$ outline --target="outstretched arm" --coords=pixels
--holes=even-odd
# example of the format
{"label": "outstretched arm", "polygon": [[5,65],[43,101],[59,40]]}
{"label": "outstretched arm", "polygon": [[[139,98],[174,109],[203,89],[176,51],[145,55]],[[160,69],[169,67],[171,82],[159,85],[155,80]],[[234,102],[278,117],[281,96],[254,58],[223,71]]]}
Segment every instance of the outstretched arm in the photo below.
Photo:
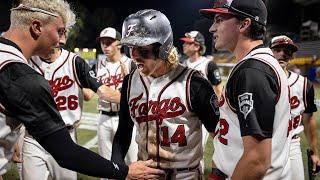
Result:
{"label": "outstretched arm", "polygon": [[129,113],[129,108],[127,100],[128,77],[127,75],[124,79],[121,91],[121,99],[120,106],[119,123],[118,128],[113,141],[112,151],[112,155],[111,159],[114,161],[123,163],[125,155],[126,155],[130,145],[132,135],[133,125],[134,125]]}
{"label": "outstretched arm", "polygon": [[317,145],[317,123],[315,117],[314,119],[313,113],[303,113],[302,118],[302,119],[304,126],[304,132],[305,134],[311,149],[313,151],[313,155],[311,157],[314,164],[315,167],[315,165],[320,166],[320,162],[318,150]]}
{"label": "outstretched arm", "polygon": [[107,85],[103,85],[98,88],[97,93],[100,99],[115,103],[120,103],[120,97],[121,95],[119,91],[106,86]]}
{"label": "outstretched arm", "polygon": [[95,92],[90,89],[86,88],[83,88],[82,90],[83,92],[84,100],[87,101],[91,100],[95,93]]}

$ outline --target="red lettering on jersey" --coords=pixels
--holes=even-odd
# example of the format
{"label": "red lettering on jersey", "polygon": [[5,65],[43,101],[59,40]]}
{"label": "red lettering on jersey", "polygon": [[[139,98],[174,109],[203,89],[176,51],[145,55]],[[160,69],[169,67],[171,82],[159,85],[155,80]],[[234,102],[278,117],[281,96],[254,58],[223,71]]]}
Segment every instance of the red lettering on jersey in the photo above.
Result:
{"label": "red lettering on jersey", "polygon": [[105,74],[99,77],[102,83],[109,87],[111,86],[115,86],[116,89],[123,81],[123,76],[120,74],[119,74],[112,76],[107,76],[107,74]]}
{"label": "red lettering on jersey", "polygon": [[225,101],[224,95],[222,93],[219,101],[219,107],[222,107]]}
{"label": "red lettering on jersey", "polygon": [[290,132],[291,131],[299,127],[300,123],[302,119],[302,115],[299,115],[290,120],[288,125],[287,138]]}
{"label": "red lettering on jersey", "polygon": [[[163,99],[159,102],[150,100],[148,104],[145,102],[141,103],[137,102],[142,98],[143,94],[138,95],[140,96],[134,98],[130,100],[129,105],[130,109],[130,113],[133,118],[136,118],[137,122],[140,123],[150,121],[156,121],[160,124],[161,124],[163,119],[176,117],[183,114],[186,110],[186,108],[179,97],[175,97],[170,99]],[[147,113],[151,111],[151,115]]]}
{"label": "red lettering on jersey", "polygon": [[61,91],[65,90],[69,88],[73,85],[74,81],[67,75],[59,78],[53,79],[55,80],[50,80],[49,83],[51,87],[52,91],[52,96],[55,97],[57,96],[59,91]]}
{"label": "red lettering on jersey", "polygon": [[300,104],[300,102],[297,96],[294,96],[290,98],[290,103],[291,109],[293,109],[297,108]]}

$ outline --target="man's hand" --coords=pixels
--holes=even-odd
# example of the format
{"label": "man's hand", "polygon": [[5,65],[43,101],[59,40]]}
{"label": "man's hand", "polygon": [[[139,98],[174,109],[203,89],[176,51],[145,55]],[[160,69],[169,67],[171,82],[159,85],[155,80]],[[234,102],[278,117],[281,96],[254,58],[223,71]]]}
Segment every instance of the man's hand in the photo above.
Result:
{"label": "man's hand", "polygon": [[21,158],[20,153],[21,155],[20,150],[21,149],[18,144],[17,142],[14,146],[14,152],[12,158],[12,162],[17,163],[22,163],[23,161]]}
{"label": "man's hand", "polygon": [[149,160],[147,161],[138,161],[133,163],[129,165],[129,169],[128,174],[126,179],[128,180],[135,179],[159,179],[160,177],[165,175],[165,172],[162,170],[149,167],[153,162],[153,160]]}
{"label": "man's hand", "polygon": [[97,93],[100,99],[110,102],[116,103],[120,103],[120,98],[121,94],[120,91],[116,90],[113,89],[104,85],[103,85],[98,88]]}
{"label": "man's hand", "polygon": [[313,163],[313,168],[312,169],[314,174],[312,175],[315,175],[319,172],[320,168],[320,160],[318,155],[314,154],[312,156],[311,154],[311,158]]}

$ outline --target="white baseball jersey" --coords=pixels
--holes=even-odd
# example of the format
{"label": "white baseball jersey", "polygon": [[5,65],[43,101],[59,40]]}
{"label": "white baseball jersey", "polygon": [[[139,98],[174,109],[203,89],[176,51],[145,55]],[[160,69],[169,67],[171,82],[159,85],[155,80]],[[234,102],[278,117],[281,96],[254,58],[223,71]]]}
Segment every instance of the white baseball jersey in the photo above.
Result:
{"label": "white baseball jersey", "polygon": [[208,64],[210,61],[210,60],[203,56],[201,56],[197,61],[193,62],[190,61],[190,58],[188,58],[188,59],[184,61],[186,66],[197,70],[200,71],[205,78],[208,79],[207,75],[208,73],[208,68],[207,70]]}
{"label": "white baseball jersey", "polygon": [[306,98],[307,80],[306,78],[293,72],[289,72],[291,73],[288,79],[288,81],[290,89],[290,95],[291,115],[291,119],[289,122],[288,131],[293,131],[293,135],[296,135],[303,131],[303,127],[301,124],[302,119],[302,115],[305,110],[306,106]]}
{"label": "white baseball jersey", "polygon": [[[124,63],[126,70],[122,69],[122,68],[119,61],[117,62],[111,62],[107,60],[103,60],[98,62],[97,66],[96,75],[99,80],[105,85],[111,88],[116,90],[120,90],[121,89],[124,76],[125,76],[124,71],[130,72],[132,59],[128,58],[127,56],[123,55],[120,60]],[[110,112],[118,112],[120,107],[120,105],[116,103],[113,103],[102,100],[99,99],[98,107],[98,111],[99,110]]]}
{"label": "white baseball jersey", "polygon": [[[0,175],[1,175],[5,174],[10,167],[10,162],[14,151],[13,147],[18,138],[19,134],[18,130],[21,126],[21,123],[7,116],[7,117],[3,114],[5,111],[5,107],[0,103]],[[0,43],[0,70],[6,65],[7,65],[13,62],[23,63],[27,64],[27,61],[21,52],[12,46]]]}
{"label": "white baseball jersey", "polygon": [[[228,79],[233,78],[233,74],[247,59],[252,58],[256,59],[271,67],[277,76],[278,78],[278,85],[280,94],[276,102],[273,125],[272,136],[272,142],[271,165],[264,177],[264,179],[268,179],[272,180],[279,179],[286,179],[291,176],[289,169],[290,165],[288,160],[289,156],[289,149],[292,135],[287,136],[288,122],[290,118],[290,109],[288,97],[288,89],[287,78],[283,70],[276,59],[272,55],[270,48],[259,48],[250,52],[248,55],[238,62],[231,72]],[[220,109],[220,121],[216,128],[216,132],[217,134],[214,139],[214,149],[215,149],[213,157],[215,163],[218,169],[219,169],[228,176],[231,177],[234,172],[235,168],[243,153],[244,148],[240,129],[240,125],[238,117],[236,113],[236,109],[230,105],[229,100],[226,94],[226,89],[224,89],[219,103]],[[246,107],[239,103],[240,111],[246,117],[255,103],[252,97],[254,94],[248,93],[240,95],[242,96],[236,99],[243,98],[241,102],[247,105]]]}
{"label": "white baseball jersey", "polygon": [[62,49],[61,54],[54,62],[48,63],[42,60],[37,56],[32,57],[30,61],[30,65],[38,72],[43,75],[45,79],[49,82],[52,91],[52,95],[54,98],[57,105],[59,111],[66,125],[73,125],[76,121],[80,120],[81,114],[81,108],[79,100],[79,94],[81,87],[79,80],[77,76],[75,65],[75,60],[77,55],[71,52]]}
{"label": "white baseball jersey", "polygon": [[128,85],[128,102],[130,115],[136,126],[139,132],[136,140],[139,146],[138,157],[143,160],[152,159],[157,162],[158,167],[171,169],[176,168],[180,168],[193,167],[199,164],[203,154],[201,142],[202,133],[201,126],[201,122],[195,114],[190,111],[191,105],[189,94],[190,78],[194,71],[179,64],[177,68],[162,76],[157,78],[145,77],[141,76],[137,70],[132,73]]}

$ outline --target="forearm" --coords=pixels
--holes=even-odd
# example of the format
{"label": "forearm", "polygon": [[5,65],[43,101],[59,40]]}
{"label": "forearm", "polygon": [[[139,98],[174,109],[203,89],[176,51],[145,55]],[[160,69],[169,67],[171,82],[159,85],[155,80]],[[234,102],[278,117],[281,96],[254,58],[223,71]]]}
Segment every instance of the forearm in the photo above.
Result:
{"label": "forearm", "polygon": [[120,103],[120,95],[121,97],[120,91],[112,89],[111,88],[104,85],[103,85],[98,88],[97,93],[100,99],[111,102],[116,103]]}
{"label": "forearm", "polygon": [[83,90],[84,100],[87,101],[91,100],[95,93],[95,92],[90,89],[84,88],[83,87],[82,92]]}
{"label": "forearm", "polygon": [[[97,154],[74,143],[71,138],[66,128],[63,129],[58,131],[45,137],[38,140],[41,145],[52,155],[59,165],[63,167],[74,171],[88,175],[97,177],[110,178],[124,179],[128,172],[128,167],[123,164],[116,164],[103,158]],[[58,148],[57,143],[60,147],[64,148]]]}
{"label": "forearm", "polygon": [[252,180],[263,179],[264,176],[268,168],[263,164],[265,163],[260,162],[245,155],[244,157],[243,155],[237,164],[231,179],[234,180],[241,180],[245,179],[248,180]]}
{"label": "forearm", "polygon": [[311,148],[314,153],[314,154],[318,155],[317,140],[317,124],[315,119],[312,115],[310,119],[309,130],[309,138],[308,140]]}
{"label": "forearm", "polygon": [[263,179],[267,171],[270,166],[271,160],[271,139],[267,139],[259,140],[251,136],[246,139],[244,138],[244,144],[245,148],[242,156],[238,162],[234,171],[231,179],[233,180],[242,179],[251,180]]}

